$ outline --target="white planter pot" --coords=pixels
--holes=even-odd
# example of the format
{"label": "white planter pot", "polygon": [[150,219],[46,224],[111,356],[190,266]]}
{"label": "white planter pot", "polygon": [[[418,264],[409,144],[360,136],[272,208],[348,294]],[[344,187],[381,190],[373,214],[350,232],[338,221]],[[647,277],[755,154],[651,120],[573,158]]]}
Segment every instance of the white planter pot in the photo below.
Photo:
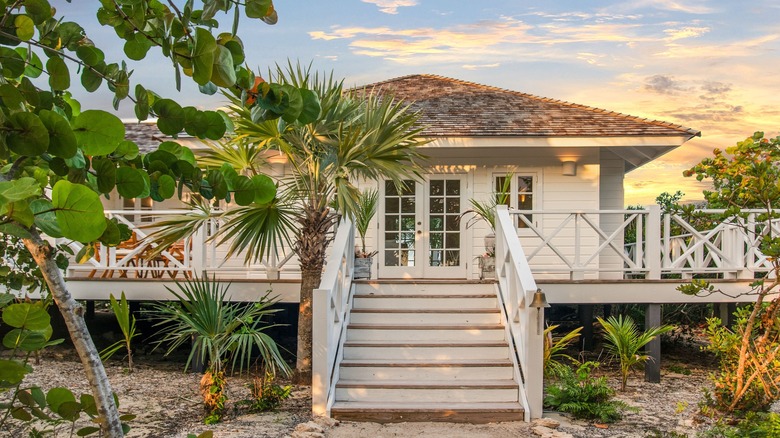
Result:
{"label": "white planter pot", "polygon": [[354,264],[353,279],[371,279],[371,267],[373,263],[373,258],[371,257],[363,258],[354,258]]}

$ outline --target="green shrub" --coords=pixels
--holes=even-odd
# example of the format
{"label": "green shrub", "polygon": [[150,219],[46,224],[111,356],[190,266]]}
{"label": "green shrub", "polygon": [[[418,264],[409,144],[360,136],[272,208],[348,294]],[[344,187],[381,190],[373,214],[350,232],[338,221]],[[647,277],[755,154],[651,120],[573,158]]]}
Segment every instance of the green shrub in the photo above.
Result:
{"label": "green shrub", "polygon": [[272,373],[265,372],[263,377],[255,376],[250,387],[253,399],[248,403],[251,410],[259,412],[272,411],[280,407],[283,401],[289,397],[292,391],[292,385],[281,386],[275,382],[275,377]]}
{"label": "green shrub", "polygon": [[623,410],[629,409],[628,405],[620,401],[611,399],[616,392],[608,385],[605,377],[595,378],[591,376],[592,371],[599,366],[599,362],[585,362],[575,371],[567,367],[561,367],[558,371],[558,381],[547,387],[547,395],[544,401],[546,407],[571,414],[577,419],[594,420],[606,423],[614,422],[621,419]]}
{"label": "green shrub", "polygon": [[759,413],[751,412],[735,426],[728,426],[722,421],[720,421],[707,430],[699,435],[700,438],[747,438],[751,437],[762,438],[776,437],[780,436],[780,414],[774,413]]}
{"label": "green shrub", "polygon": [[[714,407],[725,412],[739,412],[766,411],[770,404],[780,397],[780,361],[776,358],[780,350],[780,321],[776,321],[761,330],[756,329],[746,335],[746,331],[753,306],[739,307],[735,313],[735,322],[732,329],[723,326],[719,318],[709,318],[706,333],[709,344],[704,348],[716,354],[719,360],[719,370],[710,376],[714,386],[712,401]],[[760,321],[766,311],[762,307],[757,314],[756,320]],[[766,340],[760,339],[763,332],[769,334]],[[744,362],[743,369],[739,367],[741,357]],[[746,336],[750,342],[744,343]]]}
{"label": "green shrub", "polygon": [[544,357],[543,361],[544,367],[544,374],[548,376],[557,374],[557,370],[563,367],[568,367],[563,362],[564,360],[573,363],[579,363],[577,360],[565,353],[566,349],[579,338],[582,327],[578,327],[562,336],[554,336],[553,332],[560,325],[551,325],[546,328],[544,332]]}
{"label": "green shrub", "polygon": [[641,332],[632,318],[620,315],[616,319],[614,316],[607,319],[597,318],[603,328],[607,351],[620,360],[621,384],[621,391],[625,391],[628,377],[632,369],[645,363],[651,357],[642,352],[642,348],[656,337],[673,330],[673,326],[665,325],[658,327],[653,327]]}

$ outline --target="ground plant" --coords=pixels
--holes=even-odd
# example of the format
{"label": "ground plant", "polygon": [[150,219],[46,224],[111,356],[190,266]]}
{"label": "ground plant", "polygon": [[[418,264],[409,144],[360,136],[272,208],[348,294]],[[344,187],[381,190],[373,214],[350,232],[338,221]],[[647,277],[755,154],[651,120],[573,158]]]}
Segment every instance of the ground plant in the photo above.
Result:
{"label": "ground plant", "polygon": [[[543,363],[545,375],[554,375],[558,374],[561,367],[567,367],[578,362],[576,359],[566,353],[566,350],[579,338],[582,327],[578,327],[561,336],[555,336],[554,332],[560,325],[549,325],[544,332],[544,356]],[[569,364],[564,364],[565,360]]]}
{"label": "ground plant", "polygon": [[622,411],[628,408],[625,403],[613,399],[615,392],[607,383],[606,377],[593,377],[591,372],[599,366],[599,362],[585,362],[575,370],[568,367],[562,367],[558,370],[557,379],[548,385],[546,389],[547,394],[544,400],[545,407],[571,414],[575,418],[606,423],[616,422],[622,418]]}
{"label": "ground plant", "polygon": [[119,300],[116,299],[113,294],[110,294],[110,306],[113,312],[122,333],[124,339],[119,340],[101,351],[100,355],[101,359],[105,361],[111,357],[118,351],[124,348],[128,364],[128,372],[133,373],[133,359],[132,342],[134,338],[142,334],[136,330],[136,319],[131,311],[124,292],[122,292]]}
{"label": "ground plant", "polygon": [[[192,152],[173,141],[161,144],[159,149],[147,155],[141,154],[136,144],[125,139],[124,123],[116,116],[104,110],[83,108],[70,91],[77,86],[91,93],[104,86],[112,96],[115,110],[123,102],[131,104],[139,121],[156,116],[159,130],[175,138],[181,131],[202,139],[221,139],[228,127],[221,113],[183,106],[131,80],[132,72],[124,60],[111,60],[95,43],[101,40],[87,36],[83,24],[68,20],[69,4],[58,4],[54,9],[48,0],[25,0],[0,3],[0,56],[3,60],[0,85],[0,122],[4,134],[0,140],[0,234],[21,238],[30,257],[37,265],[56,306],[60,310],[84,369],[98,412],[97,421],[106,437],[123,437],[122,426],[106,373],[85,323],[83,307],[69,294],[56,253],[43,235],[64,240],[79,249],[76,258],[81,262],[95,255],[98,244],[112,247],[131,237],[128,229],[115,219],[106,219],[100,197],[116,191],[123,198],[147,198],[161,201],[188,191],[208,198],[234,199],[242,202],[275,197],[275,186],[262,180],[248,181],[212,170],[205,172],[197,167]],[[152,50],[168,58],[178,86],[184,76],[191,78],[204,93],[215,94],[220,88],[241,100],[261,107],[253,121],[284,117],[288,122],[320,111],[317,101],[299,99],[304,90],[268,83],[255,87],[255,74],[245,67],[243,45],[236,32],[242,14],[273,25],[278,17],[271,0],[250,0],[243,2],[212,0],[181,2],[151,0],[94,2],[94,14],[99,24],[113,29],[128,58],[140,62]],[[217,34],[223,15],[233,20],[232,30]],[[0,367],[19,369],[14,358]]]}
{"label": "ground plant", "polygon": [[252,399],[247,402],[250,409],[257,412],[263,412],[276,410],[280,407],[285,399],[289,398],[293,389],[292,385],[279,385],[274,374],[265,371],[259,376],[254,376],[253,381],[250,385]]}
{"label": "ground plant", "polygon": [[243,303],[231,302],[228,293],[229,283],[221,283],[204,275],[204,278],[177,282],[178,291],[167,289],[177,298],[172,302],[157,303],[146,313],[159,329],[157,345],[165,348],[166,356],[186,344],[192,343],[185,368],[189,368],[194,362],[204,364],[206,369],[200,384],[201,391],[207,411],[206,422],[211,423],[218,422],[224,414],[227,397],[225,390],[227,373],[248,371],[256,353],[259,357],[259,364],[271,375],[289,375],[289,367],[283,359],[275,341],[264,332],[272,326],[266,319],[279,310],[272,308],[276,300],[265,296],[253,303]]}
{"label": "ground plant", "polygon": [[657,337],[674,329],[673,326],[665,325],[658,327],[652,327],[642,332],[631,317],[613,316],[606,319],[597,318],[604,331],[604,337],[606,349],[609,353],[619,360],[621,382],[620,391],[626,391],[627,382],[631,371],[652,358],[641,350],[645,345]]}
{"label": "ground plant", "polygon": [[712,349],[720,358],[720,370],[712,376],[716,389],[713,398],[717,408],[727,413],[737,413],[766,408],[771,401],[780,398],[780,375],[777,371],[777,364],[780,359],[780,343],[778,338],[780,319],[780,298],[775,294],[780,284],[780,238],[775,230],[780,214],[774,209],[780,199],[780,138],[765,138],[763,131],[756,134],[724,150],[716,149],[714,154],[685,172],[685,176],[694,176],[700,181],[707,180],[712,183],[712,190],[703,192],[709,207],[726,209],[719,220],[745,232],[749,241],[757,242],[759,251],[766,257],[764,265],[768,267],[766,275],[754,281],[748,290],[737,294],[730,294],[717,289],[705,280],[695,280],[678,288],[683,293],[703,297],[718,294],[735,299],[747,296],[754,300],[753,306],[738,311],[735,329],[719,328],[715,320],[711,320],[708,333]]}

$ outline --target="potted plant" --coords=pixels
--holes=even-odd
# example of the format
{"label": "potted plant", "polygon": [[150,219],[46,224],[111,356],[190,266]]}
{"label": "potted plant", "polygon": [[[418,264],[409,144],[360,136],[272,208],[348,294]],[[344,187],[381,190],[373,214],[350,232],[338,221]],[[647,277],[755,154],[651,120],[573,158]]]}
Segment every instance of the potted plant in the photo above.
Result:
{"label": "potted plant", "polygon": [[366,235],[371,221],[376,213],[378,200],[378,190],[369,190],[361,194],[354,220],[355,226],[360,238],[361,244],[356,248],[353,278],[358,279],[367,279],[371,278],[371,267],[373,263],[373,256],[376,255],[377,251],[368,252],[366,248]]}
{"label": "potted plant", "polygon": [[510,190],[510,186],[512,179],[512,174],[508,174],[505,179],[501,188],[490,201],[482,201],[472,198],[468,200],[471,205],[470,209],[463,212],[460,217],[462,219],[465,215],[469,214],[473,215],[466,224],[467,228],[472,226],[480,220],[486,221],[490,225],[491,232],[484,237],[484,244],[486,252],[477,258],[481,270],[480,279],[491,278],[495,278],[495,210],[497,205],[507,204],[509,200]]}

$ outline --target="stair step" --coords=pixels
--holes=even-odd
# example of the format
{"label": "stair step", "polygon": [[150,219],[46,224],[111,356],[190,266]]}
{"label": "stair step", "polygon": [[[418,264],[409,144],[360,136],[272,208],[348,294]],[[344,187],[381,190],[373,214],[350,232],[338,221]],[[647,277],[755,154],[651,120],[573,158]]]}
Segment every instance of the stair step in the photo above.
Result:
{"label": "stair step", "polygon": [[415,360],[395,360],[391,361],[373,360],[350,360],[342,360],[340,378],[349,381],[370,380],[378,382],[421,380],[432,380],[463,381],[484,379],[497,380],[501,379],[510,380],[514,377],[512,364],[508,359],[488,360],[477,359],[471,360],[446,360],[430,362]]}
{"label": "stair step", "polygon": [[500,323],[501,316],[497,308],[451,309],[394,309],[353,309],[350,319],[351,323],[372,323],[385,324],[390,323],[417,324],[432,323],[445,324],[462,323],[479,324]]}
{"label": "stair step", "polygon": [[413,342],[422,341],[444,341],[442,342],[471,340],[478,341],[499,341],[505,339],[504,327],[500,324],[425,324],[409,325],[387,324],[354,324],[350,323],[347,328],[347,341],[409,341]]}
{"label": "stair step", "polygon": [[456,360],[483,359],[488,360],[509,359],[508,344],[504,341],[460,342],[412,342],[408,340],[396,341],[398,342],[380,341],[346,341],[344,345],[344,360],[361,359],[392,360],[402,359],[411,360]]}
{"label": "stair step", "polygon": [[523,421],[524,411],[519,403],[412,403],[408,401],[400,403],[379,402],[375,403],[361,402],[335,402],[331,410],[331,414],[334,418],[344,421],[366,421],[383,423],[415,421],[455,422],[481,424],[494,422],[511,421]]}
{"label": "stair step", "polygon": [[462,295],[467,295],[477,293],[482,293],[495,295],[495,287],[493,284],[459,283],[409,283],[400,282],[398,283],[392,283],[356,284],[355,292],[356,296],[360,296],[369,294],[376,295]]}
{"label": "stair step", "polygon": [[336,386],[336,401],[387,402],[402,402],[412,400],[419,403],[464,402],[518,402],[518,384],[513,380],[508,379],[494,380],[475,380],[441,381],[431,380],[425,381],[415,380],[372,381],[350,380],[340,379]]}
{"label": "stair step", "polygon": [[497,297],[493,294],[473,294],[469,295],[355,295],[354,300],[354,309],[383,309],[387,308],[400,309],[448,309],[475,308],[485,308],[492,309],[497,308]]}

